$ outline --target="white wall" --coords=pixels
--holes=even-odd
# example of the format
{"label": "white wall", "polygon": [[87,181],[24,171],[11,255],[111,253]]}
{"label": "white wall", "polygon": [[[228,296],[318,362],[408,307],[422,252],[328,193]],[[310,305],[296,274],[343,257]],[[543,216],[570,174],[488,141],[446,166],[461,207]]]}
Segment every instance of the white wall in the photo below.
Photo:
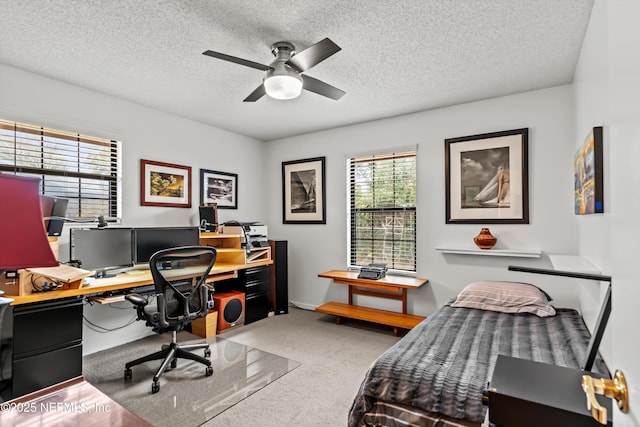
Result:
{"label": "white wall", "polygon": [[[605,274],[611,274],[611,223],[612,219],[611,186],[612,166],[610,152],[609,115],[608,56],[608,40],[607,7],[606,2],[595,2],[589,25],[574,76],[575,125],[574,150],[582,145],[590,129],[596,126],[603,126],[604,134],[604,214],[599,214],[576,216],[579,233],[579,255]],[[590,329],[594,326],[600,310],[601,300],[608,284],[584,280],[580,285],[580,307],[586,322]],[[601,347],[601,351],[606,359],[610,360],[611,348],[611,329],[609,326]]]}
{"label": "white wall", "polygon": [[611,266],[610,241],[611,199],[611,180],[606,178],[611,176],[611,170],[609,150],[608,119],[608,104],[609,90],[607,80],[607,42],[606,9],[602,3],[596,2],[592,13],[589,27],[583,44],[581,53],[574,77],[575,99],[575,116],[576,130],[574,145],[576,151],[584,141],[590,129],[596,126],[604,126],[604,196],[605,214],[575,216],[579,227],[580,243],[580,255],[603,271],[610,271]]}
{"label": "white wall", "polygon": [[[444,255],[435,251],[433,247],[447,245],[472,245],[472,238],[479,232],[481,225],[445,225],[444,162],[444,139],[449,138],[525,127],[529,127],[529,181],[530,225],[490,225],[490,229],[499,239],[497,247],[519,249],[542,249],[545,253],[573,254],[578,252],[578,229],[573,213],[573,192],[572,167],[575,137],[573,117],[573,93],[571,85],[456,106],[269,142],[267,152],[267,185],[278,190],[281,186],[281,162],[326,155],[327,190],[327,225],[282,225],[282,195],[276,194],[269,204],[267,217],[270,236],[289,240],[289,298],[302,307],[315,307],[330,300],[347,301],[347,288],[316,277],[321,271],[346,268],[346,158],[355,153],[418,145],[418,266],[418,277],[429,278],[429,284],[409,294],[409,312],[427,315],[456,295],[470,281],[485,279],[529,281],[541,284],[555,299],[559,306],[578,307],[577,293],[565,283],[542,276],[507,271],[507,265],[524,265],[550,267],[546,254],[539,260],[480,256]],[[368,300],[368,304],[383,308],[398,309],[395,301]]]}
{"label": "white wall", "polygon": [[[238,210],[219,209],[220,220],[261,221],[266,219],[263,213],[266,196],[259,187],[264,169],[263,154],[265,144],[259,141],[82,88],[9,67],[0,64],[0,114],[2,118],[121,140],[123,144],[123,180],[122,193],[123,203],[122,226],[173,226],[198,224],[199,184],[199,168],[238,173]],[[192,166],[192,209],[140,206],[140,158]],[[150,333],[144,322],[135,322],[130,326],[108,334],[97,333],[84,326],[84,352],[89,353],[128,341]],[[129,302],[110,306],[85,308],[85,314],[89,320],[106,328],[116,328],[126,324],[134,315]],[[60,260],[68,260],[68,232],[65,227],[60,243]]]}
{"label": "white wall", "polygon": [[[573,86],[564,86],[408,115],[275,141],[267,144],[98,93],[0,65],[0,114],[6,118],[119,139],[124,142],[123,226],[196,224],[200,168],[239,173],[239,210],[220,211],[221,219],[260,220],[268,224],[270,237],[289,240],[289,298],[303,307],[312,308],[330,300],[346,301],[346,287],[316,277],[321,271],[346,267],[346,158],[356,153],[418,145],[418,276],[429,279],[429,284],[409,294],[409,312],[427,316],[455,295],[469,282],[482,279],[530,281],[540,285],[552,295],[559,306],[581,307],[576,290],[564,282],[547,277],[506,271],[508,265],[550,266],[546,254],[576,254],[579,249],[579,225],[573,214],[572,160],[576,145]],[[484,257],[440,254],[433,247],[444,245],[469,245],[482,225],[445,225],[444,164],[444,138],[529,127],[529,183],[530,225],[489,225],[499,240],[497,247],[520,249],[542,249],[545,253],[541,259]],[[281,162],[326,155],[327,187],[327,225],[282,225]],[[139,206],[139,158],[150,159],[193,166],[194,209],[145,207]],[[110,334],[98,334],[85,327],[85,354],[134,339],[148,333],[141,321]],[[88,318],[104,327],[115,328],[126,324],[132,314],[112,306],[85,309]],[[371,299],[366,303],[383,308],[398,309],[397,302]]]}
{"label": "white wall", "polygon": [[[639,396],[640,384],[640,367],[637,362],[640,351],[640,343],[635,332],[640,316],[636,305],[640,295],[637,276],[639,225],[637,215],[640,205],[636,189],[640,176],[637,160],[640,155],[640,84],[638,80],[640,59],[636,53],[640,38],[640,30],[637,25],[640,5],[636,0],[596,0],[575,75],[576,123],[576,145],[580,142],[590,127],[604,125],[604,168],[605,214],[579,218],[580,254],[613,276],[612,311],[605,338],[600,349],[611,371],[619,369],[625,373],[629,390],[629,414],[623,415],[614,404],[613,419],[615,425],[640,426]],[[586,318],[602,290],[602,286],[583,287],[580,298]]]}
{"label": "white wall", "polygon": [[608,46],[609,126],[611,189],[612,208],[611,213],[611,250],[613,285],[612,317],[609,326],[612,337],[612,357],[609,365],[612,371],[619,369],[625,374],[629,393],[629,414],[622,414],[614,404],[613,422],[618,427],[640,427],[640,342],[636,328],[640,323],[638,273],[638,243],[640,235],[640,223],[637,218],[640,211],[640,199],[637,195],[637,185],[640,181],[640,169],[638,163],[640,151],[640,57],[637,52],[640,41],[640,28],[637,23],[640,12],[640,3],[636,0],[618,0],[614,1],[596,0],[598,4],[606,4]]}

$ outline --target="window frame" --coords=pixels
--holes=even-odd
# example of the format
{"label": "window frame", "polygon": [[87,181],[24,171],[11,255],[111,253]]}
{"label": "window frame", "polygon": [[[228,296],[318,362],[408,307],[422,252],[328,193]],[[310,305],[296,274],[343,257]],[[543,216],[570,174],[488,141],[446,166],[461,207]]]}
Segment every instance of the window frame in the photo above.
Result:
{"label": "window frame", "polygon": [[[122,211],[122,145],[121,141],[51,128],[9,120],[0,119],[0,129],[3,133],[0,137],[0,150],[9,155],[0,164],[0,173],[12,173],[16,175],[40,177],[40,194],[60,198],[69,199],[70,205],[74,204],[73,212],[66,215],[68,220],[80,222],[90,222],[102,214],[108,222],[120,222]],[[83,185],[100,185],[92,193],[83,189]],[[97,206],[92,206],[92,200],[105,205],[107,212]],[[86,152],[93,153],[98,159],[94,165],[92,156]],[[48,156],[57,159],[48,164]],[[94,172],[87,171],[88,167],[95,167]],[[24,156],[22,162],[17,162],[20,155]],[[76,185],[68,181],[78,179]],[[53,183],[57,184],[53,189],[48,186]],[[6,160],[13,156],[13,162]],[[59,167],[50,167],[55,163]],[[105,194],[101,197],[95,193]],[[99,209],[102,213],[96,214]]]}
{"label": "window frame", "polygon": [[[357,264],[356,256],[357,248],[356,235],[356,231],[354,223],[355,215],[359,212],[389,212],[396,213],[413,212],[413,270],[388,267],[388,271],[394,274],[413,276],[417,276],[417,217],[418,213],[417,204],[417,195],[418,173],[417,169],[418,161],[418,153],[417,146],[397,148],[365,153],[360,153],[347,156],[346,161],[346,192],[347,216],[346,220],[347,224],[347,265],[349,270],[359,270],[363,265]],[[383,207],[361,208],[354,212],[353,209],[353,203],[355,203],[354,184],[354,178],[352,175],[353,163],[357,161],[361,161],[368,158],[374,160],[383,160],[391,158],[402,158],[404,157],[413,157],[415,164],[414,180],[415,186],[415,201],[414,206],[394,207]],[[382,239],[375,239],[372,235],[372,241],[377,241],[382,242]]]}

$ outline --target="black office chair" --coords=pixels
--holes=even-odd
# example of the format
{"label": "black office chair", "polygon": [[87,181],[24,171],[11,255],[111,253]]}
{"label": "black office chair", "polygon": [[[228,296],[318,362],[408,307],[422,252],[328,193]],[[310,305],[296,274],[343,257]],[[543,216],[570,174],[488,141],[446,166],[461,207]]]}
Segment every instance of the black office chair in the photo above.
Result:
{"label": "black office chair", "polygon": [[[176,368],[178,358],[189,359],[206,365],[206,376],[212,375],[213,370],[211,362],[208,358],[211,354],[208,344],[178,345],[177,340],[177,331],[181,330],[195,319],[206,316],[208,312],[207,300],[208,296],[208,288],[205,283],[216,258],[216,251],[213,247],[186,246],[161,250],[151,256],[149,263],[155,287],[155,304],[150,304],[150,298],[137,294],[129,294],[124,297],[136,307],[139,320],[145,320],[147,325],[152,327],[155,332],[160,333],[171,331],[173,335],[172,342],[167,345],[163,345],[161,350],[127,363],[124,374],[124,379],[132,379],[132,367],[151,360],[163,360],[153,379],[152,393],[160,391],[159,379],[170,363],[171,368]],[[196,349],[204,349],[204,358],[189,352]]]}

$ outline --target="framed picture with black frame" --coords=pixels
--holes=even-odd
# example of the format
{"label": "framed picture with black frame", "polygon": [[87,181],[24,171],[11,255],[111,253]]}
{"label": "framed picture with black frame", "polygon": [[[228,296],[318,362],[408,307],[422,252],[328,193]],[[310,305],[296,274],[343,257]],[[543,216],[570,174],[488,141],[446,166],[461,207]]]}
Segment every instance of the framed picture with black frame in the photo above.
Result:
{"label": "framed picture with black frame", "polygon": [[200,205],[212,204],[216,204],[218,209],[237,209],[238,205],[238,175],[233,173],[224,172],[204,169],[200,169]]}
{"label": "framed picture with black frame", "polygon": [[446,139],[445,144],[445,176],[446,224],[529,224],[528,177],[528,128],[510,130]]}
{"label": "framed picture with black frame", "polygon": [[604,213],[603,167],[603,127],[594,127],[590,131],[582,144],[576,152],[574,160],[574,214],[580,215],[600,213]]}
{"label": "framed picture with black frame", "polygon": [[283,199],[283,224],[326,224],[325,161],[325,157],[312,158],[282,162]]}

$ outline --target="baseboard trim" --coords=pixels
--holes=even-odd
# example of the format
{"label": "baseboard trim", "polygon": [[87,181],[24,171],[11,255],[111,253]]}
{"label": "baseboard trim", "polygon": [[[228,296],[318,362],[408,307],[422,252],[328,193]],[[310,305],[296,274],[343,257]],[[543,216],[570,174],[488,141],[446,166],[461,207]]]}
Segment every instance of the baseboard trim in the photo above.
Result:
{"label": "baseboard trim", "polygon": [[292,301],[289,303],[295,307],[307,310],[315,311],[315,309],[319,306],[300,302]]}

